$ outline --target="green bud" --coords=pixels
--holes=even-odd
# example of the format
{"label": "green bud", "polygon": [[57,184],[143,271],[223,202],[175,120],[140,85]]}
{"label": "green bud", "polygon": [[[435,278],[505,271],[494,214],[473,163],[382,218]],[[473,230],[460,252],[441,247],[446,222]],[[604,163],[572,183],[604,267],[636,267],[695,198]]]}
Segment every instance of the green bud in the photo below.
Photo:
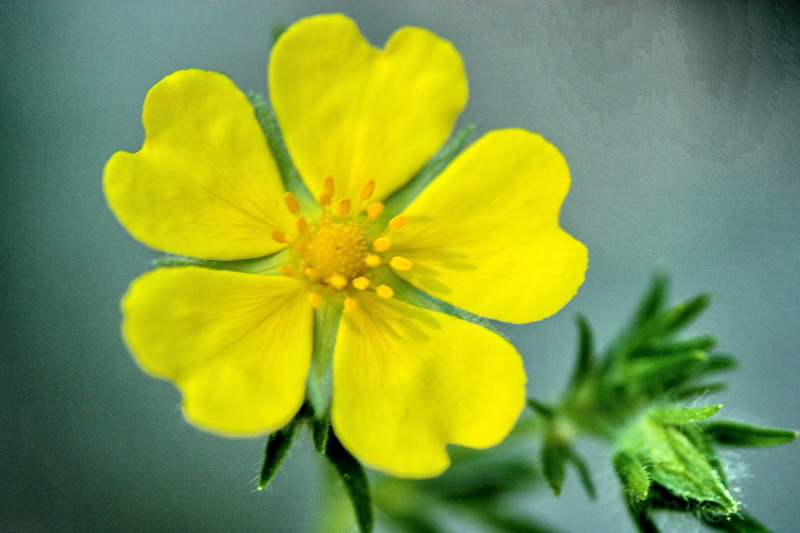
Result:
{"label": "green bud", "polygon": [[613,466],[625,490],[626,495],[630,503],[634,504],[642,502],[647,499],[651,482],[646,470],[639,460],[633,455],[623,451],[615,454],[613,458]]}

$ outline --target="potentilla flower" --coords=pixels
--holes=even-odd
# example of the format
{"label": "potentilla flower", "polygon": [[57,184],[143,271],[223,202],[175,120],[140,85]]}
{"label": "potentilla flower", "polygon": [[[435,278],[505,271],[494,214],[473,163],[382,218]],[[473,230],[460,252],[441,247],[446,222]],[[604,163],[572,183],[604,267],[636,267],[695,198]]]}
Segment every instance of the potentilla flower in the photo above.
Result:
{"label": "potentilla flower", "polygon": [[[301,19],[281,36],[272,51],[268,77],[270,96],[288,152],[308,191],[287,191],[250,102],[225,75],[195,70],[178,71],[150,89],[143,108],[144,144],[138,153],[117,152],[105,167],[104,186],[111,209],[134,237],[157,250],[214,262],[155,270],[134,281],[123,300],[125,340],[138,363],[150,374],[173,381],[183,394],[185,418],[202,429],[229,436],[249,437],[275,431],[290,422],[306,399],[312,355],[326,352],[315,332],[335,333],[329,401],[332,427],[343,445],[366,465],[400,477],[429,477],[448,467],[447,443],[483,449],[498,443],[511,431],[524,405],[526,380],[521,359],[512,345],[491,330],[435,308],[437,300],[490,319],[519,323],[543,319],[566,305],[582,282],[587,262],[586,248],[558,226],[559,209],[570,185],[567,165],[557,150],[540,136],[516,128],[489,132],[456,157],[430,185],[397,212],[388,212],[386,199],[406,183],[445,142],[467,100],[467,82],[461,58],[450,43],[421,28],[400,28],[381,51],[369,45],[352,20],[338,14]],[[435,299],[419,299],[422,290]]]}

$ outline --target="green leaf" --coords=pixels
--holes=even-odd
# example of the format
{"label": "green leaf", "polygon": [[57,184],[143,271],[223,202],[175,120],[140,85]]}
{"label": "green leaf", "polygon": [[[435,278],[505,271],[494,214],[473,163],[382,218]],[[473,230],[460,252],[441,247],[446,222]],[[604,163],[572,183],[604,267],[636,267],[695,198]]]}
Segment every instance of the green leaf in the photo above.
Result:
{"label": "green leaf", "polygon": [[448,140],[438,153],[431,158],[413,178],[384,201],[385,209],[378,221],[387,221],[393,216],[400,212],[460,153],[475,128],[474,124],[469,124],[460,130]]}
{"label": "green leaf", "polygon": [[630,390],[636,393],[644,393],[653,398],[658,397],[666,391],[681,385],[690,380],[695,370],[708,358],[704,351],[691,351],[657,358],[644,358],[631,361],[626,364],[624,372],[625,376],[623,380]]}
{"label": "green leaf", "polygon": [[684,327],[690,323],[705,310],[710,303],[710,295],[703,294],[677,305],[661,315],[656,319],[659,326],[659,330],[667,334],[673,333]]}
{"label": "green leaf", "polygon": [[701,513],[697,513],[698,519],[704,524],[716,530],[734,533],[771,533],[771,530],[746,513],[742,512],[728,517],[724,517]]}
{"label": "green leaf", "polygon": [[271,26],[271,45],[273,45],[277,42],[280,37],[286,30],[288,26],[285,22],[281,21],[275,21]]}
{"label": "green leaf", "polygon": [[258,489],[263,490],[269,483],[279,468],[285,458],[292,443],[296,428],[296,420],[293,420],[283,428],[271,434],[266,443],[263,462],[258,483]]}
{"label": "green leaf", "polygon": [[705,423],[701,427],[707,436],[720,445],[747,447],[772,447],[782,445],[793,441],[799,436],[797,431],[763,427],[759,427],[732,421],[714,421]]}
{"label": "green leaf", "polygon": [[629,501],[627,507],[632,520],[640,533],[659,533],[660,531],[651,516],[650,510],[647,506],[634,504]]}
{"label": "green leaf", "polygon": [[711,354],[701,367],[699,371],[705,374],[710,373],[732,370],[738,367],[738,361],[733,356],[718,354]]}
{"label": "green leaf", "polygon": [[373,528],[373,512],[367,477],[362,466],[341,444],[333,432],[329,432],[326,455],[339,474],[344,484],[353,505],[358,526],[361,533],[370,533]]}
{"label": "green leaf", "polygon": [[569,448],[562,443],[557,442],[548,439],[544,442],[541,453],[541,459],[543,475],[556,496],[560,495],[561,490],[566,474],[566,464],[569,458],[570,454]]}
{"label": "green leaf", "polygon": [[583,315],[577,315],[576,322],[579,332],[578,356],[575,367],[570,382],[569,388],[574,388],[578,383],[582,382],[591,370],[593,366],[593,335],[589,323]]}
{"label": "green leaf", "polygon": [[626,495],[629,502],[637,504],[642,502],[647,499],[651,482],[649,477],[644,467],[638,459],[631,454],[622,451],[615,454],[612,461],[615,470],[625,490]]}
{"label": "green leaf", "polygon": [[656,273],[653,277],[652,281],[647,293],[641,302],[634,315],[631,321],[631,329],[637,329],[643,324],[648,321],[662,309],[668,286],[668,280],[666,276],[661,273]]}
{"label": "green leaf", "polygon": [[709,383],[683,387],[671,394],[671,399],[676,400],[684,400],[713,394],[727,389],[727,384],[720,382]]}
{"label": "green leaf", "polygon": [[672,425],[678,425],[700,420],[703,420],[712,416],[722,408],[722,403],[718,405],[698,408],[680,407],[661,407],[652,409],[649,415],[651,419],[661,424]]}
{"label": "green leaf", "polygon": [[313,342],[311,364],[307,380],[307,394],[314,413],[318,416],[324,416],[328,411],[330,405],[332,390],[332,360],[339,323],[342,311],[342,303],[325,299],[320,307],[314,309]]}

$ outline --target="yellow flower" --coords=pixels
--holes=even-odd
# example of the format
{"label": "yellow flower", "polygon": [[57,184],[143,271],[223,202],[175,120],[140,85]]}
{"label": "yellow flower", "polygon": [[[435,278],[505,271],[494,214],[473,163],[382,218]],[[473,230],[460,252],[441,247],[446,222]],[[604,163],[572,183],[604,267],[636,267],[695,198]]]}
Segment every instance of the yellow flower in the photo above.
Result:
{"label": "yellow flower", "polygon": [[311,195],[287,192],[251,104],[229,79],[220,74],[195,70],[178,71],[151,88],[143,106],[144,144],[138,153],[117,152],[106,165],[103,183],[110,207],[133,236],[159,251],[217,262],[156,270],[136,279],[123,301],[125,339],[137,362],[150,374],[173,381],[183,393],[185,417],[196,426],[222,435],[247,437],[274,431],[290,421],[305,401],[315,330],[337,331],[332,356],[331,424],[347,449],[367,465],[398,477],[427,477],[439,474],[448,467],[447,443],[479,448],[495,445],[509,433],[524,405],[526,379],[519,354],[504,338],[474,323],[414,302],[415,287],[444,302],[488,318],[522,324],[547,317],[566,305],[582,282],[587,262],[586,248],[558,227],[558,213],[569,186],[568,166],[557,150],[538,135],[517,129],[489,132],[454,159],[425,190],[396,213],[385,213],[383,202],[408,181],[446,140],[467,100],[466,77],[460,56],[450,43],[420,28],[401,28],[380,51],[367,43],[352,20],[340,15],[321,15],[298,21],[281,36],[272,51],[268,76],[270,96],[290,156]]}

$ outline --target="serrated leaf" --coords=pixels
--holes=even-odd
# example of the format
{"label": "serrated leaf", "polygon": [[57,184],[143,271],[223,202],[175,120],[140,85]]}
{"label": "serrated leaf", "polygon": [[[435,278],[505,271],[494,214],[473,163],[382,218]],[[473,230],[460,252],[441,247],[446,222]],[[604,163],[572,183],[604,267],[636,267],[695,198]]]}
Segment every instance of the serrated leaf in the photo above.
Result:
{"label": "serrated leaf", "polygon": [[258,483],[258,489],[262,490],[267,486],[274,476],[285,458],[291,446],[296,428],[296,420],[294,420],[283,428],[271,434],[267,441],[265,448],[264,457]]}
{"label": "serrated leaf", "polygon": [[775,428],[759,427],[732,421],[714,421],[705,423],[701,426],[704,433],[716,443],[721,445],[747,447],[772,447],[781,445],[794,441],[798,436],[798,431],[787,430]]}
{"label": "serrated leaf", "polygon": [[700,420],[703,420],[712,416],[722,408],[722,404],[718,405],[698,408],[680,407],[671,407],[673,406],[654,408],[649,413],[651,419],[661,424],[674,425],[678,425]]}
{"label": "serrated leaf", "polygon": [[629,502],[637,504],[647,499],[651,482],[649,477],[644,467],[641,463],[634,455],[621,451],[614,455],[613,460],[613,466],[624,488]]}
{"label": "serrated leaf", "polygon": [[326,449],[326,455],[337,471],[345,486],[353,506],[360,533],[368,533],[372,531],[374,520],[368,482],[365,472],[361,464],[343,447],[334,433],[330,431]]}

